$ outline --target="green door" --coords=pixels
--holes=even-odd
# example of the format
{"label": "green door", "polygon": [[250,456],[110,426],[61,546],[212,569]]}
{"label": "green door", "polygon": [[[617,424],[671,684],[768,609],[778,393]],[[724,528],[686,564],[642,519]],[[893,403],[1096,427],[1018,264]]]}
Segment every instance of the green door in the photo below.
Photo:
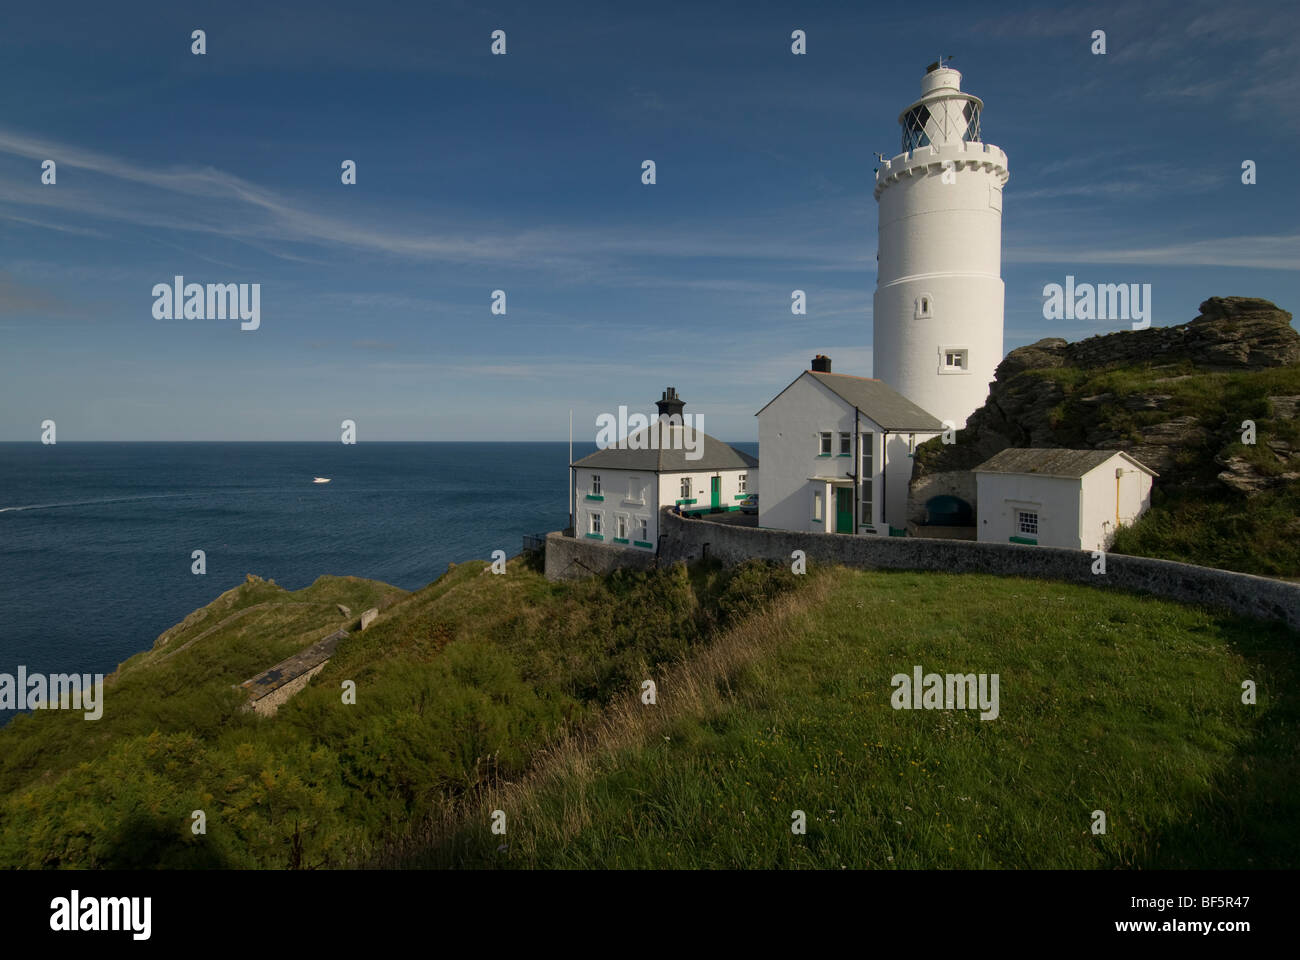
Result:
{"label": "green door", "polygon": [[848,534],[852,533],[853,521],[853,492],[851,488],[845,487],[838,487],[836,491],[836,533]]}
{"label": "green door", "polygon": [[720,476],[715,476],[711,478],[711,508],[717,508],[721,506],[721,480]]}

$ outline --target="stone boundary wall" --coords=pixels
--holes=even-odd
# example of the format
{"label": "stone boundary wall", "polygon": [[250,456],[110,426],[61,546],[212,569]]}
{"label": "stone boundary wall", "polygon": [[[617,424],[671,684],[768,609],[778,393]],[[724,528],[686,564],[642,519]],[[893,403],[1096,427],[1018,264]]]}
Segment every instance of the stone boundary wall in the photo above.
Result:
{"label": "stone boundary wall", "polygon": [[1105,575],[1092,574],[1092,552],[1050,547],[908,537],[861,537],[791,532],[725,525],[681,518],[667,513],[661,521],[660,563],[694,559],[706,554],[725,563],[737,563],[752,557],[789,563],[792,551],[802,549],[810,561],[861,568],[990,573],[1047,579],[1145,592],[1176,601],[1214,606],[1259,619],[1280,621],[1300,631],[1300,584],[1163,560],[1107,553]]}
{"label": "stone boundary wall", "polygon": [[548,580],[574,580],[625,568],[648,569],[655,567],[657,558],[654,551],[569,537],[557,532],[550,532],[546,538],[544,571]]}
{"label": "stone boundary wall", "polygon": [[809,562],[858,568],[987,573],[1079,583],[1090,586],[1144,592],[1175,601],[1212,606],[1259,619],[1281,622],[1300,632],[1300,584],[1163,560],[1106,553],[1106,575],[1092,574],[1092,552],[1061,548],[912,537],[863,537],[772,530],[684,518],[665,510],[661,515],[658,554],[586,543],[552,533],[547,537],[546,576],[552,579],[573,579],[626,566],[642,568],[710,557],[731,565],[751,558],[790,563],[793,550],[803,550]]}

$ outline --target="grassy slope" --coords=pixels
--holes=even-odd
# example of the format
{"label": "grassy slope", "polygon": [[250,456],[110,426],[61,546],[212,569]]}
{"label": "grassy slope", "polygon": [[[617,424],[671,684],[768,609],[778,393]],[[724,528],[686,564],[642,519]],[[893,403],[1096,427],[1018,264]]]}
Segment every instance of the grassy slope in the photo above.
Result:
{"label": "grassy slope", "polygon": [[[53,711],[16,719],[0,735],[0,865],[105,867],[338,866],[351,862],[438,803],[497,775],[522,770],[540,744],[660,663],[683,655],[770,594],[782,591],[781,577],[766,570],[677,569],[650,575],[628,573],[580,584],[552,584],[517,560],[506,576],[492,576],[478,563],[457,566],[429,587],[408,595],[380,583],[329,577],[293,595],[260,580],[242,585],[166,633],[155,648],[128,661],[106,693],[103,720],[86,723],[79,714]],[[370,605],[385,608],[377,624],[343,643],[324,671],[270,720],[240,712],[236,684],[341,625],[340,601],[358,612]],[[200,838],[189,830],[192,810],[205,811],[208,832]],[[341,703],[340,684],[356,681],[356,705]]]}
{"label": "grassy slope", "polygon": [[[583,742],[570,743],[526,783],[494,792],[456,821],[437,824],[396,862],[414,865],[549,867],[1055,867],[1059,868],[1295,866],[1300,855],[1297,727],[1295,634],[1284,629],[1147,598],[1081,587],[990,577],[836,571],[821,573],[781,614],[741,628],[713,661],[662,681],[656,708],[629,699]],[[955,711],[894,711],[889,678],[917,664],[937,672],[997,672],[1001,678],[1001,717],[993,722]],[[489,834],[488,811],[507,810],[508,837]],[[1259,705],[1241,705],[1241,680],[1259,683]],[[809,817],[806,837],[791,834],[791,812],[800,808]],[[1107,835],[1091,835],[1091,812],[1100,808],[1109,818]]]}
{"label": "grassy slope", "polygon": [[[798,579],[756,564],[731,571],[701,566],[557,585],[516,560],[503,578],[467,563],[411,595],[368,581],[328,577],[293,595],[261,581],[231,591],[123,666],[96,724],[59,711],[16,720],[0,733],[0,862],[7,866],[339,866],[354,863],[555,866],[1052,866],[1291,865],[1296,859],[1297,711],[1275,693],[1295,683],[1293,632],[1126,594],[990,577],[829,571]],[[231,686],[339,625],[336,603],[386,606],[377,625],[345,642],[327,668],[271,721],[240,713]],[[1002,718],[890,710],[888,678],[917,664],[941,672],[999,672]],[[486,811],[509,812],[508,850],[486,828]],[[1247,677],[1260,683],[1260,705],[1241,707],[1238,684]],[[1107,837],[1090,836],[1088,814],[1099,807],[1111,818]],[[193,809],[205,810],[209,831],[198,838],[187,829]],[[794,808],[809,815],[808,837],[788,833]],[[640,704],[641,681],[659,682],[659,705]],[[340,703],[345,678],[357,681],[357,705]]]}
{"label": "grassy slope", "polygon": [[[324,576],[305,589],[290,592],[270,581],[254,579],[232,589],[161,635],[153,648],[130,658],[107,678],[103,718],[88,724],[79,712],[63,711],[17,716],[3,731],[5,747],[0,753],[0,793],[8,794],[24,783],[55,778],[79,764],[97,758],[109,743],[162,730],[185,730],[197,736],[208,736],[230,727],[255,726],[256,720],[237,711],[245,696],[233,687],[333,631],[354,623],[362,608],[386,607],[406,593],[398,588],[357,578]],[[345,619],[336,604],[349,606],[355,615]]]}
{"label": "grassy slope", "polygon": [[[91,723],[72,710],[18,716],[0,732],[0,864],[7,866],[97,865],[150,866],[159,851],[183,834],[163,811],[177,812],[177,801],[185,797],[191,809],[205,808],[209,793],[189,789],[212,758],[205,745],[254,741],[261,721],[237,709],[246,698],[232,687],[340,627],[350,625],[363,608],[385,608],[406,593],[395,587],[357,578],[323,576],[306,589],[290,592],[268,580],[252,579],[231,590],[162,634],[151,650],[133,656],[106,680],[102,718]],[[239,803],[258,772],[249,754],[243,780],[229,779],[223,783],[226,794]],[[195,865],[220,865],[221,861],[196,851]],[[349,606],[355,616],[346,619],[336,606]]]}

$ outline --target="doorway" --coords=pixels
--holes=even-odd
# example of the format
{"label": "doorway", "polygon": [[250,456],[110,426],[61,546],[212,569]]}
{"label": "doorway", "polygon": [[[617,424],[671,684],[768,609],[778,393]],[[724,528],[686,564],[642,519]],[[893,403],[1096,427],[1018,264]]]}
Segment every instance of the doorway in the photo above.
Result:
{"label": "doorway", "polygon": [[853,492],[851,487],[837,487],[836,492],[836,533],[849,534],[853,532]]}

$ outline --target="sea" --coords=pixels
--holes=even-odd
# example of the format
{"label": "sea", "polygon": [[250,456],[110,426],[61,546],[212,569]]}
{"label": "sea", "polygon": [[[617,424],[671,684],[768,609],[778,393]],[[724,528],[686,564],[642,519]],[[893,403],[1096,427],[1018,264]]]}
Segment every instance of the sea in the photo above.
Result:
{"label": "sea", "polygon": [[[278,443],[274,442],[0,443],[0,671],[109,673],[132,654],[151,648],[158,634],[254,574],[296,590],[327,574],[360,576],[414,591],[437,579],[451,562],[489,561],[494,550],[519,553],[523,537],[568,525],[568,442],[477,443],[451,442]],[[196,549],[205,553],[206,574],[192,573]],[[591,442],[573,445],[575,459],[596,450]],[[736,448],[757,456],[757,443],[736,443]]]}

